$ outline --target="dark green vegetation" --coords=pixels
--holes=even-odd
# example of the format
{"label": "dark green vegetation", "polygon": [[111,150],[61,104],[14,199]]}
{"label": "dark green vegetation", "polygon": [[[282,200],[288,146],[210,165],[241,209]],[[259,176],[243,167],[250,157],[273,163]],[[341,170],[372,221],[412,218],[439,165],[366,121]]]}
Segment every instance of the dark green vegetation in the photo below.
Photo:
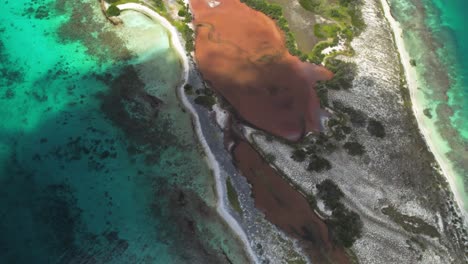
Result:
{"label": "dark green vegetation", "polygon": [[216,103],[216,99],[213,96],[199,95],[194,100],[195,103],[200,105],[208,109],[208,110],[212,110],[213,105]]}
{"label": "dark green vegetation", "polygon": [[229,202],[233,209],[240,214],[242,214],[242,210],[240,204],[237,193],[231,182],[230,178],[227,178],[226,182],[227,194]]}
{"label": "dark green vegetation", "polygon": [[350,141],[352,142],[346,142],[343,146],[349,155],[354,156],[359,156],[364,154],[365,153],[365,149],[363,145],[357,142],[356,142]]}
{"label": "dark green vegetation", "polygon": [[106,12],[107,15],[110,16],[116,16],[120,15],[120,9],[115,5],[110,5]]}
{"label": "dark green vegetation", "polygon": [[393,221],[402,227],[407,231],[416,234],[420,234],[435,238],[441,236],[435,227],[425,222],[425,221],[418,217],[413,216],[409,216],[399,212],[394,206],[388,206],[381,209],[382,213],[386,215]]}
{"label": "dark green vegetation", "polygon": [[351,247],[356,240],[361,237],[363,223],[358,214],[346,208],[340,201],[344,196],[343,192],[339,188],[332,180],[327,179],[316,185],[318,191],[317,196],[324,201],[325,206],[332,211],[331,217],[326,221],[334,239],[337,243],[347,248]]}
{"label": "dark green vegetation", "polygon": [[178,15],[179,17],[183,17],[183,21],[173,21],[173,23],[182,35],[186,43],[185,42],[185,47],[187,52],[191,52],[194,51],[195,46],[194,45],[194,31],[189,27],[188,23],[190,23],[191,22],[193,18],[189,9],[189,6],[186,4],[181,0],[177,0],[177,2],[181,7],[179,11],[178,10]]}
{"label": "dark green vegetation", "polygon": [[385,129],[381,122],[377,120],[370,118],[372,119],[369,119],[367,127],[367,131],[372,135],[376,137],[381,138],[385,137]]}
{"label": "dark green vegetation", "polygon": [[184,86],[184,90],[187,95],[193,95],[194,91],[193,93],[193,87],[189,84],[185,84]]}
{"label": "dark green vegetation", "polygon": [[[317,93],[319,97],[321,106],[324,107],[329,105],[328,98],[328,93],[329,89],[336,90],[347,90],[352,88],[352,85],[356,75],[357,75],[357,65],[351,62],[347,62],[332,58],[326,60],[325,66],[334,73],[333,79],[326,81],[319,81],[316,86]],[[316,56],[320,60],[322,60],[324,54],[320,54]]]}
{"label": "dark green vegetation", "polygon": [[297,150],[294,150],[291,156],[292,159],[298,162],[300,162],[304,161],[307,155],[307,154],[304,150],[300,149],[295,149]]}
{"label": "dark green vegetation", "polygon": [[[202,88],[204,89],[200,89],[196,90],[196,94],[198,95],[194,100],[195,103],[207,108],[207,109],[211,111],[213,106],[216,102],[216,99],[212,90],[208,88]],[[186,88],[185,86],[184,89]]]}
{"label": "dark green vegetation", "polygon": [[305,138],[300,142],[292,146],[295,148],[291,154],[290,158],[298,162],[302,162],[308,159],[308,163],[307,170],[309,171],[320,172],[331,169],[332,167],[331,163],[325,158],[318,154],[321,153],[328,153],[337,147],[329,141],[328,137],[325,134],[321,133],[317,136],[310,136]]}
{"label": "dark green vegetation", "polygon": [[[360,7],[362,1],[356,0],[344,0],[340,1],[320,0],[299,0],[300,5],[305,9],[323,17],[332,22],[328,22],[323,24],[314,24],[314,35],[320,40],[308,55],[309,60],[315,63],[320,63],[327,57],[332,57],[337,54],[344,54],[351,55],[352,51],[349,45],[350,41],[357,35],[361,33],[365,26]],[[344,39],[346,42],[347,50],[338,52],[325,56],[322,52],[325,48],[337,45],[339,39]]]}
{"label": "dark green vegetation", "polygon": [[264,157],[267,162],[270,163],[274,163],[275,159],[276,161],[276,156],[275,158],[274,154],[270,153],[266,153]]}
{"label": "dark green vegetation", "polygon": [[313,154],[310,158],[309,164],[307,168],[308,171],[322,172],[322,171],[331,169],[331,165],[329,161],[326,159],[317,155]]}

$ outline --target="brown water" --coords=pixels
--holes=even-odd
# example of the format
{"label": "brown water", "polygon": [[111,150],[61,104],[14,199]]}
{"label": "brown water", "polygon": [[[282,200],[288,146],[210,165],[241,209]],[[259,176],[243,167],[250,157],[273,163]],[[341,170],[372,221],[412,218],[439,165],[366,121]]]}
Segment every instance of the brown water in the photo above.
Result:
{"label": "brown water", "polygon": [[306,199],[290,185],[272,168],[262,158],[249,144],[244,141],[240,141],[236,146],[234,150],[234,154],[236,165],[252,186],[252,191],[255,202],[255,206],[265,214],[266,219],[297,239],[301,240],[301,245],[313,263],[350,263],[342,247],[335,246],[330,238],[326,224],[315,213],[310,207]]}
{"label": "brown water", "polygon": [[191,5],[194,15],[197,35],[195,56],[201,72],[204,78],[210,86],[229,101],[235,109],[240,117],[254,126],[267,131],[277,136],[290,140],[299,140],[306,132],[321,130],[320,118],[322,113],[314,87],[316,81],[332,78],[332,73],[320,66],[300,61],[297,57],[290,55],[286,48],[283,34],[278,28],[273,20],[261,13],[253,10],[236,0],[222,0],[219,6],[211,8],[206,0],[191,0]]}

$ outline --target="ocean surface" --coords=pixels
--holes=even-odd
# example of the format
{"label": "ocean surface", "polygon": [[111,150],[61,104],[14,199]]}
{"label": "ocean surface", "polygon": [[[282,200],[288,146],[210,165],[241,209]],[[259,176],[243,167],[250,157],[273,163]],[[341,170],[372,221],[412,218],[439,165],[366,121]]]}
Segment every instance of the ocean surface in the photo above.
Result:
{"label": "ocean surface", "polygon": [[440,153],[444,153],[446,159],[452,166],[455,175],[454,180],[456,187],[455,192],[463,204],[463,210],[468,211],[468,35],[465,30],[468,23],[468,1],[462,0],[389,0],[393,15],[403,28],[405,44],[415,64],[421,86],[417,92],[418,103],[423,106],[426,117],[425,126],[429,128],[435,142],[436,147]]}
{"label": "ocean surface", "polygon": [[169,36],[164,28],[142,15],[133,11],[125,11],[122,15],[124,26],[114,27],[103,17],[97,1],[10,0],[2,3],[0,28],[0,263],[225,263],[228,257],[234,263],[245,263],[243,247],[216,213],[213,177],[205,161],[203,152],[193,132],[189,116],[182,108],[177,98],[176,87],[181,84],[181,65],[178,56],[170,46]]}

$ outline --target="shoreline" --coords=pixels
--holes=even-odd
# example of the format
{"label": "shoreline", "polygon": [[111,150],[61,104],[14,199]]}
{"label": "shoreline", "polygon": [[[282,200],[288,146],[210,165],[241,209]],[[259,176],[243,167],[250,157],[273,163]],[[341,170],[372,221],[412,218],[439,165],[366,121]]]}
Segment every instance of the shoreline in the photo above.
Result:
{"label": "shoreline", "polygon": [[258,263],[258,260],[250,245],[249,241],[244,231],[240,225],[229,212],[224,201],[227,199],[225,190],[224,192],[219,169],[219,164],[210,149],[200,127],[200,123],[198,115],[192,104],[189,101],[183,90],[185,85],[188,81],[190,66],[189,60],[183,47],[178,32],[172,24],[166,19],[150,8],[140,4],[134,3],[127,3],[116,6],[121,10],[132,10],[140,12],[155,20],[163,26],[170,33],[171,45],[179,55],[182,62],[183,71],[181,78],[183,81],[177,90],[183,105],[190,112],[195,130],[199,140],[205,152],[208,166],[212,169],[215,178],[217,197],[217,204],[216,208],[218,213],[221,217],[243,243],[248,256],[254,263]]}
{"label": "shoreline", "polygon": [[404,40],[402,36],[403,31],[398,21],[392,16],[389,3],[385,0],[380,0],[383,10],[385,18],[388,22],[392,31],[396,46],[404,72],[405,78],[410,95],[411,100],[412,110],[417,121],[417,124],[421,134],[428,148],[435,158],[440,168],[442,174],[449,184],[454,199],[462,216],[465,226],[468,226],[468,214],[464,209],[464,203],[456,186],[455,179],[455,174],[453,166],[444,153],[440,153],[437,149],[434,143],[435,142],[434,137],[438,137],[437,132],[433,133],[429,128],[424,125],[424,118],[426,118],[423,112],[423,107],[420,106],[416,96],[416,92],[418,88],[419,82],[415,68],[410,63],[411,58],[405,46]]}

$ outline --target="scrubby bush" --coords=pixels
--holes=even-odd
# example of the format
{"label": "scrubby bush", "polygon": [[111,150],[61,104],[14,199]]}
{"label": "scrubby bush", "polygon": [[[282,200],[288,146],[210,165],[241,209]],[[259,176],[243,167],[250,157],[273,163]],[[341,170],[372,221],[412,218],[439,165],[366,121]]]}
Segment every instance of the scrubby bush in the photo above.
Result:
{"label": "scrubby bush", "polygon": [[106,12],[107,15],[110,16],[116,16],[120,15],[120,9],[115,5],[113,4],[109,6]]}
{"label": "scrubby bush", "polygon": [[318,197],[323,200],[325,205],[331,210],[336,210],[340,203],[340,199],[345,196],[339,188],[332,180],[328,179],[327,179],[316,185],[318,192]]}
{"label": "scrubby bush", "polygon": [[327,179],[316,185],[318,192],[318,197],[323,200],[326,207],[332,210],[332,215],[327,221],[328,226],[331,231],[332,236],[335,242],[347,248],[351,247],[356,240],[361,237],[363,223],[358,214],[348,209],[339,201],[344,197],[344,193],[339,188],[332,180]]}
{"label": "scrubby bush", "polygon": [[305,9],[312,12],[316,11],[317,7],[321,6],[320,5],[320,0],[299,0],[300,5]]}
{"label": "scrubby bush", "polygon": [[357,142],[346,142],[343,146],[349,155],[354,156],[358,156],[363,155],[365,151],[364,146]]}
{"label": "scrubby bush", "polygon": [[213,105],[216,103],[216,99],[212,96],[201,95],[197,97],[194,100],[195,103],[207,108],[208,110],[212,110]]}
{"label": "scrubby bush", "polygon": [[183,17],[185,17],[187,13],[184,9],[180,9],[178,12],[178,16]]}
{"label": "scrubby bush", "polygon": [[311,155],[308,167],[307,168],[308,171],[322,172],[322,171],[331,169],[331,164],[328,160],[324,158],[314,154],[315,155]]}
{"label": "scrubby bush", "polygon": [[385,137],[385,129],[381,122],[377,120],[373,119],[369,119],[367,127],[367,131],[372,135],[376,137],[381,138]]}
{"label": "scrubby bush", "polygon": [[296,161],[299,162],[301,162],[305,160],[306,156],[307,153],[303,150],[301,149],[297,149],[293,151],[291,158]]}
{"label": "scrubby bush", "polygon": [[363,227],[363,223],[358,214],[342,206],[343,207],[333,211],[332,216],[327,222],[331,231],[333,239],[339,244],[347,248],[351,247],[355,241],[361,237]]}

